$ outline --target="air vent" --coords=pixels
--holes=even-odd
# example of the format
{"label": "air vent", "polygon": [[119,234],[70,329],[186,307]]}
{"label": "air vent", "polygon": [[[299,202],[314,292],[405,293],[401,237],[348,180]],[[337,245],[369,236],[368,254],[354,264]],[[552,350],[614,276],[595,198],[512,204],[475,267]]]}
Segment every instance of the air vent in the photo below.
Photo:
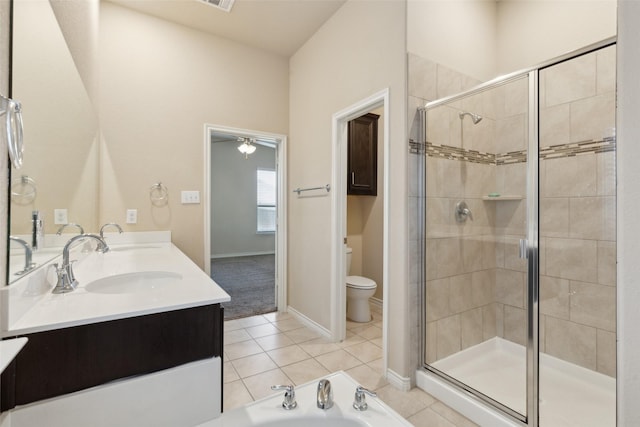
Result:
{"label": "air vent", "polygon": [[199,0],[205,3],[228,12],[230,12],[235,0]]}

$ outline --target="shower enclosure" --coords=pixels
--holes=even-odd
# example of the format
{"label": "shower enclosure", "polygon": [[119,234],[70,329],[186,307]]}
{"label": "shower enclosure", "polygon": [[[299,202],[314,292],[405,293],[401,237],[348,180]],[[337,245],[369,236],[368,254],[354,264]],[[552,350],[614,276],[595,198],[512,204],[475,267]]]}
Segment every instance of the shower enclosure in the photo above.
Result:
{"label": "shower enclosure", "polygon": [[424,186],[418,204],[422,226],[422,364],[426,376],[454,387],[461,396],[470,394],[517,424],[532,426],[615,427],[616,259],[615,115],[615,41],[610,39],[523,72],[514,74],[478,86],[466,92],[426,103],[419,114],[422,123],[419,139]]}

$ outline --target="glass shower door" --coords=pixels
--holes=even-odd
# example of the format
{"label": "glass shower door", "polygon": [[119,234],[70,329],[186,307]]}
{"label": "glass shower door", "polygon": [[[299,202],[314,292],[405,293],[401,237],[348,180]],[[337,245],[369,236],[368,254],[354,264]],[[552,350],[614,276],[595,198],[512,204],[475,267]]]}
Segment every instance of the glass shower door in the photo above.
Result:
{"label": "glass shower door", "polygon": [[502,83],[429,104],[424,110],[426,153],[425,214],[425,332],[424,361],[426,368],[522,420],[527,416],[527,382],[528,306],[527,283],[529,279],[527,258],[528,170],[530,91],[528,73]]}

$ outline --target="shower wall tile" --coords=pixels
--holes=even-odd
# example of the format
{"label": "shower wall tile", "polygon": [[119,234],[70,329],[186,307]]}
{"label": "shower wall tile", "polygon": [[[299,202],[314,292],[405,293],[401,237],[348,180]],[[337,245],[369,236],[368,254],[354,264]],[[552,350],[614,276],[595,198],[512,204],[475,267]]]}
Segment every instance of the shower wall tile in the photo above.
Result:
{"label": "shower wall tile", "polygon": [[507,305],[520,308],[524,308],[525,304],[525,279],[524,274],[520,272],[502,269],[496,269],[495,296],[495,301]]}
{"label": "shower wall tile", "polygon": [[461,325],[461,347],[464,349],[483,342],[483,311],[481,307],[462,313],[460,317]]}
{"label": "shower wall tile", "polygon": [[480,307],[488,305],[494,302],[493,296],[496,277],[496,269],[491,269],[489,270],[483,270],[472,273],[472,283],[471,285],[472,307]]}
{"label": "shower wall tile", "polygon": [[615,240],[616,226],[615,197],[580,197],[580,198],[570,198],[569,217],[569,236],[572,238],[577,238],[599,240],[607,240],[611,241]]}
{"label": "shower wall tile", "polygon": [[527,272],[527,263],[526,259],[520,258],[519,249],[519,245],[520,239],[525,238],[524,233],[522,235],[514,236],[504,236],[504,268],[509,270],[513,270],[523,272]]}
{"label": "shower wall tile", "polygon": [[546,352],[546,320],[547,316],[543,315],[539,315],[539,352],[547,353]]}
{"label": "shower wall tile", "polygon": [[570,284],[569,280],[541,275],[539,287],[540,293],[540,313],[562,319],[569,320],[570,316]]}
{"label": "shower wall tile", "polygon": [[434,144],[442,145],[457,146],[451,140],[451,126],[456,122],[452,122],[452,116],[453,110],[447,106],[443,106],[430,109],[426,112],[427,129],[426,132],[426,140]]}
{"label": "shower wall tile", "polygon": [[437,256],[436,258],[437,250],[437,239],[426,238],[425,251],[426,251],[425,258],[425,264],[426,262],[425,270],[426,280],[432,280],[438,277],[437,270]]}
{"label": "shower wall tile", "polygon": [[460,343],[461,332],[460,315],[455,315],[437,321],[437,359],[443,358],[461,350],[461,341]]}
{"label": "shower wall tile", "polygon": [[591,240],[569,239],[553,238],[549,237],[545,239],[545,244],[544,248],[546,259],[546,274],[550,276],[580,281],[588,282],[594,280],[597,276],[597,242]]}
{"label": "shower wall tile", "polygon": [[574,101],[596,95],[596,58],[595,54],[589,54],[572,60],[561,63],[545,70],[542,73],[545,77],[544,87],[546,102],[545,106],[551,106]]}
{"label": "shower wall tile", "polygon": [[449,291],[450,281],[449,277],[444,279],[432,280],[426,281],[426,315],[427,321],[434,321],[447,317],[452,313],[449,309]]}
{"label": "shower wall tile", "polygon": [[482,91],[482,92],[472,95],[461,100],[461,110],[472,112],[480,115],[485,119],[496,119],[496,112],[494,91]]}
{"label": "shower wall tile", "polygon": [[594,173],[597,169],[596,155],[590,154],[581,156],[567,157],[547,160],[542,162],[545,168],[544,177],[541,176],[541,192],[543,197],[568,197],[593,196],[597,195],[597,180],[596,173]]}
{"label": "shower wall tile", "polygon": [[526,196],[527,182],[526,163],[518,163],[514,164],[508,164],[497,167],[496,178],[498,188],[497,189],[498,192],[503,195],[515,195]]}
{"label": "shower wall tile", "polygon": [[451,313],[461,313],[474,307],[473,301],[472,288],[472,274],[465,274],[456,276],[450,278],[449,295],[449,305]]}
{"label": "shower wall tile", "polygon": [[505,336],[505,332],[504,305],[499,303],[494,303],[495,308],[496,324],[496,336],[504,338]]}
{"label": "shower wall tile", "polygon": [[497,261],[496,257],[497,243],[496,238],[493,233],[489,235],[482,236],[483,245],[482,258],[482,266],[484,270],[490,270],[495,269],[497,265],[496,261]]}
{"label": "shower wall tile", "polygon": [[526,345],[526,312],[524,309],[513,307],[509,305],[504,305],[504,338],[515,343],[522,345]]}
{"label": "shower wall tile", "polygon": [[582,325],[572,322],[551,317],[547,317],[545,323],[545,347],[547,354],[584,367],[592,370],[596,370],[596,337],[597,331],[595,328]]}
{"label": "shower wall tile", "polygon": [[496,232],[500,234],[520,235],[524,235],[526,228],[526,204],[525,200],[515,200],[513,201],[500,201],[500,206],[496,208]]}
{"label": "shower wall tile", "polygon": [[498,336],[496,313],[497,308],[495,304],[490,304],[482,307],[483,334],[483,340],[487,340],[492,338]]}
{"label": "shower wall tile", "polygon": [[596,284],[571,281],[570,286],[571,295],[570,302],[570,320],[582,324],[613,332],[616,330],[616,288],[609,286],[604,286]]}
{"label": "shower wall tile", "polygon": [[[424,98],[422,98],[411,96],[407,96],[408,125],[409,139],[415,141],[420,141],[421,129],[421,118],[422,112],[419,111],[418,108],[424,106],[426,101]],[[412,176],[417,176],[415,175],[409,175]]]}
{"label": "shower wall tile", "polygon": [[409,242],[409,283],[413,285],[419,283],[420,279],[420,256],[422,256],[422,248],[423,240],[414,240]]}
{"label": "shower wall tile", "polygon": [[462,251],[460,239],[456,238],[443,238],[436,241],[436,258],[438,265],[438,276],[439,278],[452,276],[464,273],[464,266],[462,260]]}
{"label": "shower wall tile", "polygon": [[465,163],[466,167],[466,173],[464,181],[464,193],[465,197],[480,198],[486,195],[494,189],[496,176],[496,166],[476,163]]}
{"label": "shower wall tile", "polygon": [[597,278],[599,284],[611,286],[616,286],[617,265],[616,260],[616,242],[601,241],[597,243],[598,269],[598,274]]}
{"label": "shower wall tile", "polygon": [[463,259],[464,272],[469,273],[483,269],[483,259],[482,255],[483,247],[483,241],[481,236],[468,236],[461,239]]}
{"label": "shower wall tile", "polygon": [[598,330],[597,333],[597,371],[612,377],[616,378],[616,335],[615,333]]}
{"label": "shower wall tile", "polygon": [[[408,236],[409,240],[417,240],[419,237],[419,231],[418,216],[414,214],[408,214]],[[408,197],[408,213],[414,212],[414,213],[418,212],[418,198],[414,197]]]}
{"label": "shower wall tile", "polygon": [[427,363],[432,363],[438,360],[437,355],[437,322],[427,322],[426,329],[426,341],[425,345],[426,359]]}
{"label": "shower wall tile", "polygon": [[523,78],[504,85],[497,89],[496,93],[499,99],[496,117],[504,118],[516,115],[524,114],[528,112],[528,106],[529,102],[528,97],[528,78]]}
{"label": "shower wall tile", "polygon": [[569,198],[541,198],[539,203],[540,217],[540,233],[542,236],[557,237],[569,237]]}
{"label": "shower wall tile", "polygon": [[540,109],[539,128],[540,146],[545,147],[569,143],[571,138],[570,113],[570,104],[561,104],[556,106]]}
{"label": "shower wall tile", "polygon": [[611,46],[600,50],[596,53],[597,69],[597,93],[600,94],[608,92],[614,92],[616,89],[616,46]]}
{"label": "shower wall tile", "polygon": [[494,153],[505,153],[527,149],[527,137],[526,118],[524,114],[520,114],[504,119],[499,119],[496,121],[495,144]]}
{"label": "shower wall tile", "polygon": [[436,85],[437,85],[436,63],[434,62],[411,53],[408,53],[408,68],[409,72],[408,87],[408,91],[409,95],[426,99],[431,101],[437,99]]}
{"label": "shower wall tile", "polygon": [[444,66],[437,64],[437,99],[442,98],[462,92],[463,82],[463,74]]}
{"label": "shower wall tile", "polygon": [[597,195],[602,196],[616,196],[616,152],[608,152],[597,155]]}
{"label": "shower wall tile", "polygon": [[601,140],[605,137],[611,135],[611,129],[615,127],[615,92],[611,92],[600,95],[571,103],[571,118],[570,122],[571,130],[571,142],[577,142],[591,140]]}

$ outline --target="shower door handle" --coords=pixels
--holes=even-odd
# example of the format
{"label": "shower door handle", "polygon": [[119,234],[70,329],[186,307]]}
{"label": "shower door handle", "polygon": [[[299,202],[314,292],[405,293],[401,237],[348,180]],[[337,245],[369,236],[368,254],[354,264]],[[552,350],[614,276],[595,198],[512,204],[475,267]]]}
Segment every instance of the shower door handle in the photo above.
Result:
{"label": "shower door handle", "polygon": [[520,239],[519,242],[519,257],[523,259],[527,259],[528,257],[527,252],[527,248],[528,244],[527,239]]}

